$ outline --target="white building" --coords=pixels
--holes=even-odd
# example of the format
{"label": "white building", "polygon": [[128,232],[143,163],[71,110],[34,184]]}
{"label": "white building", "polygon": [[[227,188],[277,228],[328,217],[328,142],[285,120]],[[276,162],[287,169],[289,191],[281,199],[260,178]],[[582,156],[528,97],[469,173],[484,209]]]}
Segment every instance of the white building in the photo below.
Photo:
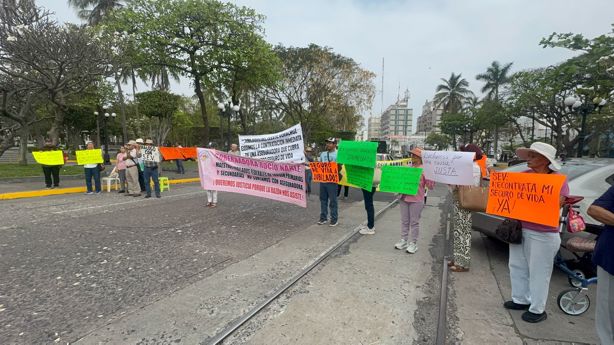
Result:
{"label": "white building", "polygon": [[380,119],[382,118],[378,117],[370,116],[368,120],[368,135],[367,135],[369,140],[379,140],[381,136],[381,124]]}
{"label": "white building", "polygon": [[420,117],[418,117],[416,134],[420,134],[426,136],[431,133],[441,133],[440,125],[441,121],[441,117],[443,113],[443,107],[440,105],[437,109],[434,105],[434,101],[427,100],[422,108],[422,113]]}
{"label": "white building", "polygon": [[382,115],[380,120],[381,138],[389,142],[396,141],[405,141],[413,132],[413,109],[409,108],[409,93],[407,90],[404,98],[399,100],[394,104],[387,108]]}

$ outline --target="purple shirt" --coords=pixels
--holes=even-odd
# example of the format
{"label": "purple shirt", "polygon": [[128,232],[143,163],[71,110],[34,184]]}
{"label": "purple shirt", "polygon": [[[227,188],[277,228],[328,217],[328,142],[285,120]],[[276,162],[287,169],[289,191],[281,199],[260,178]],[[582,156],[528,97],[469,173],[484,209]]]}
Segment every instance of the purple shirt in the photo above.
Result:
{"label": "purple shirt", "polygon": [[[559,228],[546,225],[538,224],[530,222],[525,221],[521,221],[522,225],[522,228],[539,232],[559,232]],[[560,196],[569,196],[570,191],[567,179],[564,182],[560,191]],[[523,173],[534,173],[533,169],[529,170],[523,171]],[[561,174],[558,172],[553,172],[550,174]],[[540,212],[537,209],[536,212]]]}

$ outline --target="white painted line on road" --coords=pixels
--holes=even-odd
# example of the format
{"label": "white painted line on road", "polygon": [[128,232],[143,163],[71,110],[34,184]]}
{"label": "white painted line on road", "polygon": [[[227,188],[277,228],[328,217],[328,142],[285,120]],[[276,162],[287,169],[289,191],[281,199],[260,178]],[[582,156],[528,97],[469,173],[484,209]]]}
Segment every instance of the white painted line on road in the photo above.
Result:
{"label": "white painted line on road", "polygon": [[[61,214],[70,212],[74,212],[99,208],[106,207],[121,205],[131,204],[139,202],[145,202],[142,197],[138,197],[131,201],[100,205],[91,206],[80,208],[65,210],[53,212],[55,214]],[[175,197],[182,196],[206,193],[203,189],[202,191],[185,193],[181,194],[177,194],[163,197],[162,200]]]}

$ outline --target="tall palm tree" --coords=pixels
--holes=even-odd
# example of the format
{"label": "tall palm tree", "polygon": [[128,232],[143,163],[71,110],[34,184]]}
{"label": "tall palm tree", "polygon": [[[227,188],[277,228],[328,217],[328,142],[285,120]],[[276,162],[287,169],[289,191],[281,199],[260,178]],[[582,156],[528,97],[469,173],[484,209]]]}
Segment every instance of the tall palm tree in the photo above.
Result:
{"label": "tall palm tree", "polygon": [[462,74],[455,75],[453,72],[448,79],[440,78],[444,82],[436,87],[436,94],[434,100],[437,108],[442,105],[444,113],[457,113],[461,111],[463,103],[467,98],[472,96],[473,92],[468,89],[469,84],[466,79],[462,78]]}
{"label": "tall palm tree", "polygon": [[96,25],[101,22],[104,17],[109,13],[114,10],[122,7],[127,0],[68,0],[68,4],[78,9],[78,16],[82,19],[88,21],[89,25]]}
{"label": "tall palm tree", "polygon": [[487,93],[487,98],[488,98],[497,102],[500,100],[500,88],[506,84],[510,83],[510,77],[508,74],[513,63],[507,63],[502,67],[498,61],[493,61],[485,73],[478,74],[476,77],[477,80],[485,82],[485,84],[482,88],[481,92]]}
{"label": "tall palm tree", "polygon": [[[478,74],[476,77],[477,80],[485,82],[485,84],[480,91],[487,93],[487,99],[494,101],[496,104],[500,104],[500,90],[502,87],[510,82],[510,76],[508,76],[509,71],[513,63],[507,63],[502,67],[498,61],[493,61],[485,73]],[[494,124],[495,124],[494,133],[494,152],[496,156],[498,153],[499,129],[499,124],[495,119]]]}

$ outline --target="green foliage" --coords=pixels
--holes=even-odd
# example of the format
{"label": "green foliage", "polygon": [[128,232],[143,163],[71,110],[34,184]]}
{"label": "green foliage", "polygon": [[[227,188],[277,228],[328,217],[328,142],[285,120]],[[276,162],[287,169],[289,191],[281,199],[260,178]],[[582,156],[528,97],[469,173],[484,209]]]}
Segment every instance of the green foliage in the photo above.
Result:
{"label": "green foliage", "polygon": [[453,72],[448,80],[442,78],[443,83],[438,85],[436,89],[436,94],[434,99],[436,107],[443,106],[444,113],[457,113],[461,111],[462,107],[466,100],[474,94],[468,89],[469,85],[466,79],[462,78],[462,74],[455,75]]}
{"label": "green foliage", "polygon": [[432,132],[427,137],[425,141],[425,145],[431,146],[437,150],[442,150],[446,149],[449,145],[450,141],[449,137],[443,134]]}
{"label": "green foliage", "polygon": [[174,114],[177,110],[180,104],[181,96],[160,90],[154,90],[152,91],[144,92],[136,94],[136,101],[138,102],[140,111],[148,117],[156,117],[165,119],[172,118]]}

